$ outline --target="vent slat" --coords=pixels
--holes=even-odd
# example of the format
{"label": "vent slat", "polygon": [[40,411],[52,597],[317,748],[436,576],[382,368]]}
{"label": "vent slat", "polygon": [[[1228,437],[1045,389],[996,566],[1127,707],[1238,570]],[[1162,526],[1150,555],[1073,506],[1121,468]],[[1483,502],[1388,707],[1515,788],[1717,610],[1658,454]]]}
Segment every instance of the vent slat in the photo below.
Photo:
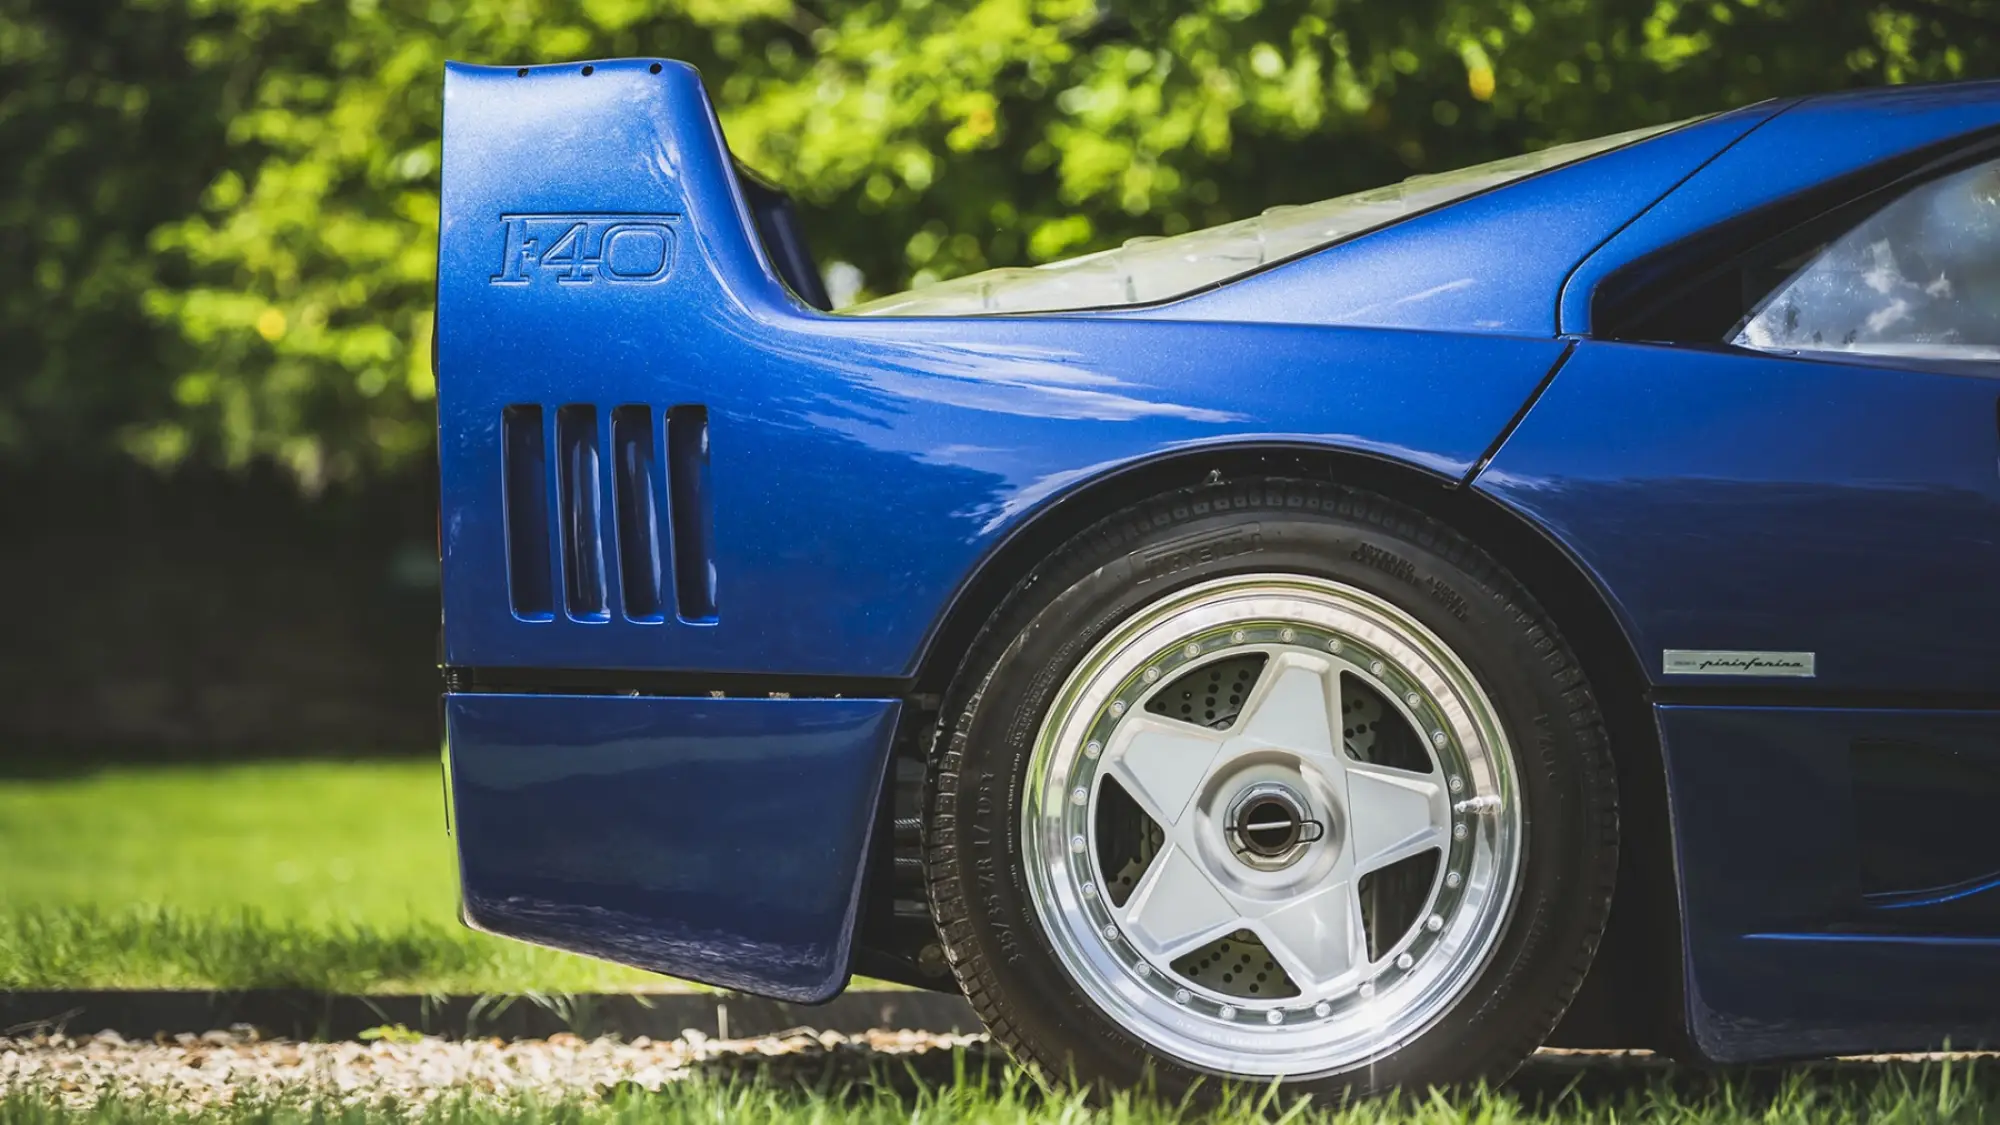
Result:
{"label": "vent slat", "polygon": [[615,464],[615,498],[620,584],[625,616],[634,621],[656,622],[664,619],[664,556],[661,546],[663,531],[660,504],[665,494],[652,408],[642,405],[623,405],[613,410],[613,453]]}
{"label": "vent slat", "polygon": [[502,421],[504,512],[508,557],[508,586],[513,613],[527,620],[550,620],[554,614],[550,567],[546,440],[542,406],[533,404],[518,404],[504,407]]}
{"label": "vent slat", "polygon": [[712,623],[717,619],[716,577],[713,554],[713,513],[709,479],[710,435],[707,407],[701,405],[677,405],[668,412],[667,437],[673,571],[678,617],[687,622]]}
{"label": "vent slat", "polygon": [[592,404],[573,404],[560,407],[557,412],[559,488],[565,602],[569,617],[581,620],[608,620],[602,529],[597,411]]}

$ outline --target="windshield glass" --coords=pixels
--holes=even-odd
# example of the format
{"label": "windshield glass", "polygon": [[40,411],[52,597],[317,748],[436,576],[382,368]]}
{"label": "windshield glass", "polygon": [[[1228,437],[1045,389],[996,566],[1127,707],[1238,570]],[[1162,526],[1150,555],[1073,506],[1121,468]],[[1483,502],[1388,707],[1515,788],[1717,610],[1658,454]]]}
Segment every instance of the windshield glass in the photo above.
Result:
{"label": "windshield glass", "polygon": [[1120,247],[1037,267],[993,269],[846,307],[839,312],[856,315],[928,316],[1061,311],[1144,304],[1180,296],[1464,197],[1666,131],[1685,122],[1676,122],[1563,145],[1449,172],[1415,176],[1396,184],[1309,204],[1274,207],[1254,217],[1175,236],[1131,239]]}

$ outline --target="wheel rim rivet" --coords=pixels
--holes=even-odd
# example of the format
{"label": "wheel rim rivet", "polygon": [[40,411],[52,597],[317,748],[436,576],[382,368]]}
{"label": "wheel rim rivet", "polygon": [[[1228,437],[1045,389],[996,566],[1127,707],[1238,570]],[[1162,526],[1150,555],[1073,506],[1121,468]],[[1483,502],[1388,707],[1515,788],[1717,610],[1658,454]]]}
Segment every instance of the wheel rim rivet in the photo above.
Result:
{"label": "wheel rim rivet", "polygon": [[1452,835],[1455,840],[1462,840],[1466,838],[1468,833],[1467,827],[1464,823],[1454,825]]}
{"label": "wheel rim rivet", "polygon": [[1156,668],[1150,667],[1143,672],[1143,678],[1145,682],[1150,683],[1157,681],[1161,672]]}
{"label": "wheel rim rivet", "polygon": [[1462,882],[1462,876],[1456,871],[1448,873],[1445,880],[1448,887],[1455,888],[1459,887]]}
{"label": "wheel rim rivet", "polygon": [[1224,1020],[1233,1020],[1236,1015],[1236,1010],[1233,1006],[1225,1005],[1218,1010],[1218,1016]]}
{"label": "wheel rim rivet", "polygon": [[1102,750],[1102,742],[1093,740],[1086,744],[1084,750],[1086,757],[1093,759],[1097,758],[1100,754]]}
{"label": "wheel rim rivet", "polygon": [[[1280,631],[1279,638],[1281,642],[1290,643],[1294,641],[1296,637],[1296,632],[1290,628],[1285,628]],[[1274,1009],[1273,1014],[1278,1014]]]}
{"label": "wheel rim rivet", "polygon": [[1072,792],[1071,797],[1072,803],[1079,806],[1086,804],[1088,799],[1088,790],[1083,787],[1078,787]]}
{"label": "wheel rim rivet", "polygon": [[1103,933],[1108,941],[1116,942],[1119,938],[1119,933],[1115,925],[1108,925],[1104,927]]}
{"label": "wheel rim rivet", "polygon": [[1413,691],[1405,695],[1405,702],[1413,708],[1420,705],[1421,700],[1419,695]]}
{"label": "wheel rim rivet", "polygon": [[1385,670],[1384,664],[1378,660],[1370,664],[1370,673],[1378,677],[1382,676]]}
{"label": "wheel rim rivet", "polygon": [[1375,992],[1375,985],[1371,982],[1364,982],[1359,986],[1358,993],[1364,999],[1372,998]]}
{"label": "wheel rim rivet", "polygon": [[1451,792],[1457,793],[1462,791],[1464,783],[1461,777],[1455,775],[1449,778],[1448,785]]}
{"label": "wheel rim rivet", "polygon": [[1315,1005],[1314,1010],[1315,1017],[1326,1018],[1331,1012],[1331,1005],[1323,1001]]}
{"label": "wheel rim rivet", "polygon": [[1201,646],[1197,643],[1190,642],[1183,649],[1184,655],[1190,658],[1199,656],[1201,652]]}
{"label": "wheel rim rivet", "polygon": [[1138,976],[1142,977],[1146,977],[1150,975],[1152,970],[1150,965],[1142,961],[1137,964],[1135,970]]}
{"label": "wheel rim rivet", "polygon": [[1084,897],[1093,899],[1096,895],[1096,889],[1093,882],[1086,882],[1082,884],[1081,890]]}
{"label": "wheel rim rivet", "polygon": [[1327,643],[1327,647],[1330,652],[1340,652],[1343,646],[1340,639],[1336,638],[1331,638]]}
{"label": "wheel rim rivet", "polygon": [[1109,712],[1113,718],[1121,716],[1126,711],[1126,705],[1124,701],[1120,700],[1114,702],[1110,705]]}
{"label": "wheel rim rivet", "polygon": [[1070,851],[1074,854],[1083,854],[1088,846],[1085,837],[1081,835],[1072,836],[1070,843]]}
{"label": "wheel rim rivet", "polygon": [[1191,998],[1191,993],[1185,989],[1177,989],[1174,994],[1174,1001],[1178,1004],[1188,1004]]}
{"label": "wheel rim rivet", "polygon": [[1396,964],[1399,969],[1407,970],[1412,966],[1414,960],[1411,954],[1407,952],[1399,955],[1396,960]]}
{"label": "wheel rim rivet", "polygon": [[1447,740],[1447,736],[1445,732],[1441,730],[1435,730],[1430,737],[1435,747],[1442,748],[1446,745]]}
{"label": "wheel rim rivet", "polygon": [[1440,914],[1432,914],[1425,921],[1425,928],[1432,932],[1436,932],[1442,929],[1443,925],[1443,920]]}
{"label": "wheel rim rivet", "polygon": [[1274,1025],[1281,1023],[1283,1020],[1283,1013],[1279,1010],[1273,1009],[1268,1011],[1266,1017],[1267,1023]]}
{"label": "wheel rim rivet", "polygon": [[1243,630],[1234,630],[1231,635],[1231,642],[1239,644],[1244,643],[1247,639],[1247,633]]}

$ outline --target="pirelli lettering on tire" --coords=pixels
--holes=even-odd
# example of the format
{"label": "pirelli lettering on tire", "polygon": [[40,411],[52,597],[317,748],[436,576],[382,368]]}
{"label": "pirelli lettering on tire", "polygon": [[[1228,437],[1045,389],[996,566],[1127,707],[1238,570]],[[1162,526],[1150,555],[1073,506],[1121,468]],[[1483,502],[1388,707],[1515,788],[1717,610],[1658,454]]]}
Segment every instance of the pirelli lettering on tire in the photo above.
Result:
{"label": "pirelli lettering on tire", "polygon": [[1263,549],[1260,524],[1249,524],[1242,527],[1192,536],[1133,555],[1134,580],[1141,584],[1161,579],[1191,568],[1230,557],[1253,554]]}

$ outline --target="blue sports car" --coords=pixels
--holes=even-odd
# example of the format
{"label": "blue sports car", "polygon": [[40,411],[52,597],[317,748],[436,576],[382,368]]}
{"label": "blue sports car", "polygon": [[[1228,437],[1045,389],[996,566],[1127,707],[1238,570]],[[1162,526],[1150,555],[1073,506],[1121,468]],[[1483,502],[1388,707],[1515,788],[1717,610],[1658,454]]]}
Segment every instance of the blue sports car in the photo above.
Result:
{"label": "blue sports car", "polygon": [[695,71],[663,60],[495,69],[453,65],[446,78],[437,333],[449,778],[466,921],[480,929],[767,996],[819,1002],[858,974],[962,993],[1023,1059],[1100,1083],[1275,1077],[1329,1093],[1502,1076],[1539,1045],[1647,1046],[1720,1062],[2000,1041],[2000,84],[1897,89],[1768,102],[1027,269],[995,270],[832,312],[789,199],[735,165]]}

